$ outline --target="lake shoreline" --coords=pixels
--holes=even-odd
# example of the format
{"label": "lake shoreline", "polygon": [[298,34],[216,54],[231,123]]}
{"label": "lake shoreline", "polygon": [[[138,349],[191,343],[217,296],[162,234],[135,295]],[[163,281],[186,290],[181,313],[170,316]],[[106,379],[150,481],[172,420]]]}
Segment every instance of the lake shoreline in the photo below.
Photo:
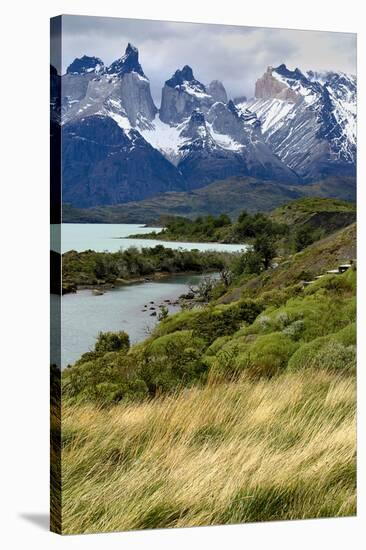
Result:
{"label": "lake shoreline", "polygon": [[232,242],[225,240],[220,240],[214,239],[210,241],[206,240],[195,240],[193,241],[184,239],[174,238],[167,236],[163,233],[148,233],[144,234],[132,234],[125,237],[115,237],[115,239],[129,239],[133,240],[140,239],[146,239],[159,241],[164,247],[164,243],[171,243],[194,244],[201,244],[212,245],[216,244],[221,245],[234,245],[241,246],[246,248],[252,244],[253,239],[247,239],[247,243],[236,242]]}
{"label": "lake shoreline", "polygon": [[[151,248],[161,245],[171,249],[180,249],[219,252],[240,252],[244,251],[248,248],[248,244],[225,243],[218,239],[203,242],[197,241],[189,242],[189,239],[183,240],[178,240],[168,239],[164,241],[159,239],[160,231],[164,229],[138,224],[62,224],[61,231],[61,242],[57,244],[59,238],[57,226],[51,224],[51,234],[53,231],[54,236],[51,242],[55,244],[53,248],[56,252],[60,252],[60,245],[62,254],[72,251],[79,252],[84,252],[90,250],[97,252],[116,252],[130,248]],[[144,236],[156,232],[153,239],[145,238]],[[134,234],[136,238],[131,237]]]}
{"label": "lake shoreline", "polygon": [[170,314],[175,314],[185,307],[194,307],[203,305],[190,290],[196,288],[205,273],[185,273],[171,274],[152,280],[100,289],[100,294],[93,293],[93,284],[85,288],[79,288],[77,292],[65,294],[62,298],[62,323],[63,331],[61,368],[63,369],[77,361],[83,353],[92,350],[99,332],[114,332],[123,330],[128,333],[132,344],[144,341],[155,327],[163,308],[167,309]]}
{"label": "lake shoreline", "polygon": [[63,287],[62,295],[76,293],[81,290],[100,290],[101,293],[121,287],[130,286],[163,280],[169,280],[169,278],[192,276],[202,276],[217,273],[217,269],[212,269],[210,270],[199,271],[161,272],[157,272],[145,277],[144,276],[125,279],[120,278],[113,282],[103,282],[95,284],[82,284],[70,285],[70,287]]}

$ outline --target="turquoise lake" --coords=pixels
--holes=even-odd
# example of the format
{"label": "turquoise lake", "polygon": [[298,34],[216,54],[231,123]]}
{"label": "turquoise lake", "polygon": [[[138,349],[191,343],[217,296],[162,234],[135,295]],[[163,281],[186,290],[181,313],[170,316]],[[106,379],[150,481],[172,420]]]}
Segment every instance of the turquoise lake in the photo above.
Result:
{"label": "turquoise lake", "polygon": [[[166,300],[175,301],[182,294],[187,292],[189,285],[196,285],[203,275],[180,275],[166,278],[159,281],[144,282],[112,289],[99,296],[95,296],[91,290],[80,290],[76,293],[62,296],[61,306],[62,339],[61,348],[63,368],[77,360],[83,353],[92,349],[99,332],[125,330],[129,335],[132,343],[144,340],[157,322],[157,316],[150,316],[153,311],[159,312],[159,306]],[[62,224],[62,253],[70,250],[83,251],[88,249],[113,252],[133,246],[142,247],[150,247],[159,244],[172,248],[227,251],[232,252],[244,250],[246,245],[228,245],[217,243],[181,243],[142,239],[126,239],[129,234],[148,233],[157,229],[135,224]],[[57,237],[59,227],[53,226],[53,238]],[[179,310],[179,306],[168,306],[171,313]],[[149,310],[150,306],[157,309]]]}

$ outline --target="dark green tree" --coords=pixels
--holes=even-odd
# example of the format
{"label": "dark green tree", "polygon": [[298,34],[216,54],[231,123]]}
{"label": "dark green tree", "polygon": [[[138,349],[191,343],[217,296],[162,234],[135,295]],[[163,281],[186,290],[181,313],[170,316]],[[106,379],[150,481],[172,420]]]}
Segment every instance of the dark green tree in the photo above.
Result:
{"label": "dark green tree", "polygon": [[296,251],[300,251],[314,242],[314,234],[308,227],[304,226],[299,228],[296,232],[294,236],[294,243]]}
{"label": "dark green tree", "polygon": [[264,235],[260,235],[255,239],[254,246],[254,250],[262,259],[265,270],[270,267],[272,259],[273,259],[276,253],[275,245],[274,244],[273,239],[269,237]]}
{"label": "dark green tree", "polygon": [[119,332],[100,332],[95,346],[95,352],[100,353],[104,353],[114,351],[128,350],[130,346],[129,336],[125,331],[121,331]]}

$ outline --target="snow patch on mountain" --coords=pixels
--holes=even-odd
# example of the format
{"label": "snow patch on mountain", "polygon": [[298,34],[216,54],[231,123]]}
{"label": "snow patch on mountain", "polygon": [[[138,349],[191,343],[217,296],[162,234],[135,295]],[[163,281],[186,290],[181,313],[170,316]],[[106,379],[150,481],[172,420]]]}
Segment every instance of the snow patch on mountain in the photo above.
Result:
{"label": "snow patch on mountain", "polygon": [[181,132],[187,121],[175,126],[167,124],[160,120],[159,115],[156,115],[155,119],[151,122],[150,127],[140,130],[141,134],[147,142],[151,144],[154,148],[158,150],[171,162],[175,165],[178,164],[180,157],[179,150],[185,141],[185,138],[181,137]]}
{"label": "snow patch on mountain", "polygon": [[[356,154],[356,77],[342,73],[290,70],[284,65],[275,68],[269,67],[256,83],[256,97],[249,100],[242,96],[228,101],[224,85],[217,79],[206,85],[195,79],[192,68],[186,65],[165,82],[162,92],[161,108],[159,112],[151,98],[150,84],[140,65],[137,48],[128,44],[124,55],[105,68],[101,59],[85,57],[75,60],[62,78],[62,124],[97,116],[112,119],[123,132],[131,147],[142,148],[147,157],[154,156],[154,162],[162,162],[164,174],[175,170],[177,180],[184,176],[187,182],[196,186],[219,177],[241,174],[283,181],[313,181],[329,174],[354,170]],[[103,127],[99,121],[95,128]],[[106,123],[105,128],[114,128]]]}
{"label": "snow patch on mountain", "polygon": [[226,150],[239,152],[243,147],[243,145],[236,141],[227,134],[222,134],[214,130],[212,124],[208,123],[207,125],[209,129],[211,135],[215,142],[222,148]]}
{"label": "snow patch on mountain", "polygon": [[255,98],[245,102],[237,104],[237,107],[242,113],[248,110],[256,114],[261,123],[262,133],[265,134],[270,135],[280,127],[284,120],[291,112],[296,110],[296,107],[294,103],[278,99],[255,99]]}
{"label": "snow patch on mountain", "polygon": [[211,96],[205,92],[198,86],[188,81],[186,81],[179,85],[175,86],[175,89],[177,89],[195,97],[201,99],[210,99]]}
{"label": "snow patch on mountain", "polygon": [[303,73],[296,68],[294,72],[288,71],[283,74],[281,71],[281,67],[272,70],[272,76],[277,80],[288,87],[292,89],[296,94],[304,99],[308,105],[312,105],[317,100],[318,96],[319,90],[316,89],[316,84],[314,85],[309,81],[308,81]]}
{"label": "snow patch on mountain", "polygon": [[132,129],[132,127],[127,116],[117,112],[109,111],[108,114],[118,125],[121,128],[127,133]]}

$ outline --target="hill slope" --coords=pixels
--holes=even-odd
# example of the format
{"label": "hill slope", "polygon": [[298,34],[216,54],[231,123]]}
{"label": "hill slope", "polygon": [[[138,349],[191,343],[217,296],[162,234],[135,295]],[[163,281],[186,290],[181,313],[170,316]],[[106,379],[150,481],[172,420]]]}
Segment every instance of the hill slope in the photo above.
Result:
{"label": "hill slope", "polygon": [[240,382],[192,389],[170,398],[135,404],[121,404],[109,410],[89,404],[80,407],[65,403],[62,418],[65,440],[63,455],[65,470],[63,489],[63,532],[72,533],[208,525],[303,518],[348,516],[355,514],[355,381],[323,372],[304,371],[257,383],[244,379]]}
{"label": "hill slope", "polygon": [[249,212],[267,212],[294,199],[309,196],[330,197],[352,201],[356,201],[356,188],[355,179],[351,177],[335,177],[310,185],[283,185],[276,182],[268,182],[248,177],[236,177],[220,181],[190,192],[167,192],[145,200],[110,206],[86,209],[76,209],[67,204],[63,206],[63,223],[150,223],[155,222],[163,216],[182,216],[192,218],[202,215],[227,213],[235,219],[243,209]]}
{"label": "hill slope", "polygon": [[258,277],[233,283],[239,293],[230,304],[211,303],[206,307],[182,311],[161,321],[147,340],[129,348],[126,333],[101,335],[94,350],[85,354],[70,368],[63,371],[63,532],[70,533],[130,529],[176,527],[306,518],[348,516],[356,513],[356,390],[355,370],[356,354],[355,304],[356,270],[352,268],[342,274],[327,276],[305,288],[296,284],[303,268],[321,271],[355,255],[355,228],[354,224],[294,255],[276,269],[268,270]]}
{"label": "hill slope", "polygon": [[230,303],[239,299],[243,296],[250,296],[255,295],[259,292],[278,290],[297,283],[305,279],[310,279],[315,276],[323,274],[325,271],[336,268],[339,264],[347,262],[356,258],[357,251],[356,246],[356,224],[354,223],[309,246],[302,251],[298,253],[281,263],[277,267],[249,280],[244,280],[241,285],[240,281],[226,294],[219,301],[223,303]]}

